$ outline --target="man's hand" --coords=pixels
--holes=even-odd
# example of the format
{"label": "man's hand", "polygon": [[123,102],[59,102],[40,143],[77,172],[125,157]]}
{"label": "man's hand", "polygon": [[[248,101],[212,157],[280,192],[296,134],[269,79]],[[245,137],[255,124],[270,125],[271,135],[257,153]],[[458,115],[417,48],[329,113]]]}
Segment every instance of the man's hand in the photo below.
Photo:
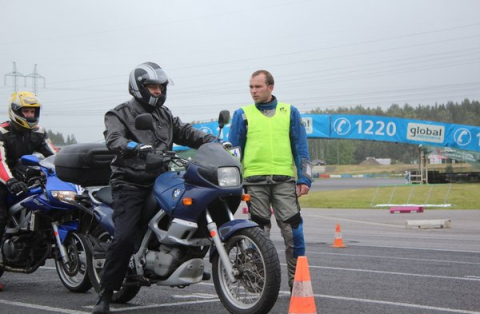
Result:
{"label": "man's hand", "polygon": [[19,181],[15,178],[12,178],[8,180],[6,184],[9,191],[9,192],[13,194],[26,193],[29,191],[27,184],[25,182]]}
{"label": "man's hand", "polygon": [[297,185],[296,190],[298,198],[299,197],[301,197],[303,195],[307,195],[309,191],[309,187],[308,186],[304,184],[299,184],[301,185]]}
{"label": "man's hand", "polygon": [[141,159],[145,159],[148,154],[148,153],[153,152],[153,148],[151,145],[139,144],[135,147],[135,149],[134,150],[137,156]]}

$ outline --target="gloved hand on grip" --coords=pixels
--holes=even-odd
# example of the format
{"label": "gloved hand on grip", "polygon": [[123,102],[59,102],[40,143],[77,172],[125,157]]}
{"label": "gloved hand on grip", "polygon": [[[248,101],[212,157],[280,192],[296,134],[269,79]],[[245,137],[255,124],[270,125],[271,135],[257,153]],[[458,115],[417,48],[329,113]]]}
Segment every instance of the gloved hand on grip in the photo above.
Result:
{"label": "gloved hand on grip", "polygon": [[146,169],[149,170],[154,170],[159,168],[162,167],[165,161],[163,154],[159,154],[151,153],[153,154],[148,154],[145,159],[146,161]]}
{"label": "gloved hand on grip", "polygon": [[27,184],[25,182],[19,181],[15,178],[12,178],[7,181],[6,185],[10,193],[14,194],[25,193],[29,191]]}
{"label": "gloved hand on grip", "polygon": [[136,155],[141,159],[143,159],[145,160],[148,154],[154,151],[153,147],[150,145],[142,144],[138,144],[135,148],[134,150]]}

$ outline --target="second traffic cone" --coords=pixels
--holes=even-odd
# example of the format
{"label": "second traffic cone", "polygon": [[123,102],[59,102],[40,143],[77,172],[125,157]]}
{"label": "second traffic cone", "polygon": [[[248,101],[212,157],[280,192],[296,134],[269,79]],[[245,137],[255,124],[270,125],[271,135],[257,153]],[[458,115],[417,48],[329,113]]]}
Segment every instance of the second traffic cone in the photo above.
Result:
{"label": "second traffic cone", "polygon": [[316,309],[311,282],[310,274],[309,272],[308,261],[306,256],[299,256],[297,259],[297,263],[296,268],[289,309],[288,314],[317,314]]}
{"label": "second traffic cone", "polygon": [[336,227],[335,237],[333,245],[330,246],[333,248],[346,248],[346,246],[344,245],[342,237],[341,232],[340,224],[337,224]]}

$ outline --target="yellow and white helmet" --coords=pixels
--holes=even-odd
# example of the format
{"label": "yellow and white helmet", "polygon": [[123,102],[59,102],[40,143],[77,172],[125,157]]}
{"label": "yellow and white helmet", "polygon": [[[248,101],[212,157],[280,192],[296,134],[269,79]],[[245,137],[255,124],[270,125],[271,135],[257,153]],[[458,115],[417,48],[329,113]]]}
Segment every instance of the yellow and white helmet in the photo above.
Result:
{"label": "yellow and white helmet", "polygon": [[[34,93],[23,91],[24,92],[13,93],[10,99],[9,106],[9,116],[12,122],[24,128],[28,129],[32,129],[37,126],[39,121],[41,105],[40,101]],[[22,112],[22,108],[35,108],[35,113],[34,117],[25,118]]]}

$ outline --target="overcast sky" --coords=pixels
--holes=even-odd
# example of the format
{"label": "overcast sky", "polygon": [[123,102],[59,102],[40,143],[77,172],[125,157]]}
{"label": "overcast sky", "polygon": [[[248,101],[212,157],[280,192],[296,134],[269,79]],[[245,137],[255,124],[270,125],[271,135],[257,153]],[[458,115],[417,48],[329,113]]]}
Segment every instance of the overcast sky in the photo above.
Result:
{"label": "overcast sky", "polygon": [[[0,121],[8,120],[8,99],[14,89],[13,62],[21,75],[32,75],[37,64],[37,93],[43,104],[40,125],[66,136],[73,134],[78,142],[103,142],[103,116],[106,111],[130,98],[127,87],[129,73],[138,64],[151,60],[163,67],[175,84],[169,88],[166,105],[185,122],[215,119],[222,108],[232,111],[251,102],[248,87],[250,73],[260,69],[267,69],[274,75],[276,82],[274,93],[281,101],[291,103],[303,113],[316,108],[322,109],[361,105],[388,108],[391,104],[430,105],[469,99],[480,100],[480,0],[255,0],[230,1],[212,0],[167,1],[157,0],[78,0],[0,0],[0,73],[5,77],[0,89]],[[18,90],[34,90],[33,79],[17,78]]]}

